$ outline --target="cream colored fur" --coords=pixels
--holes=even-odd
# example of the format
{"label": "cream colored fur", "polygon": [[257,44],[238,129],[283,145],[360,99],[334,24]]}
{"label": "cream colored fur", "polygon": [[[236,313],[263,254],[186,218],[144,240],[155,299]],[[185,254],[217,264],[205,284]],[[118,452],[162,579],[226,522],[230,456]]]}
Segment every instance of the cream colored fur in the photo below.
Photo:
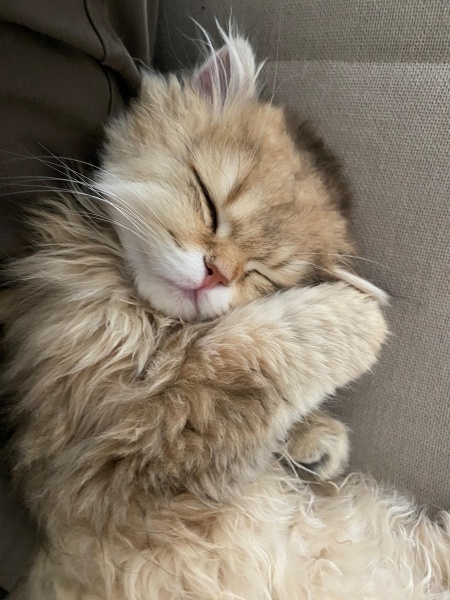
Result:
{"label": "cream colored fur", "polygon": [[[279,110],[257,102],[254,89],[256,70],[250,47],[243,39],[226,38],[226,46],[183,84],[153,76],[145,80],[141,96],[128,115],[110,127],[104,163],[93,185],[82,177],[86,190],[59,197],[33,215],[33,254],[11,262],[8,272],[15,285],[0,297],[0,316],[4,325],[8,367],[1,380],[14,399],[10,414],[15,433],[10,446],[13,478],[40,526],[42,542],[29,573],[12,596],[19,600],[448,600],[450,567],[449,514],[438,525],[417,512],[411,502],[397,494],[380,491],[372,481],[356,475],[336,484],[300,481],[295,470],[297,463],[318,464],[317,472],[323,479],[340,473],[349,453],[346,428],[317,410],[325,398],[372,368],[387,334],[377,289],[341,269],[350,250],[346,223],[337,202],[338,189],[317,166],[309,151],[295,148]],[[203,278],[205,256],[228,276],[229,285],[201,297],[183,291]],[[218,226],[215,232],[202,190],[205,185],[217,208]],[[318,275],[348,281],[309,285]],[[202,186],[193,175],[192,167],[205,179]]]}
{"label": "cream colored fur", "polygon": [[311,600],[447,600],[449,596],[449,517],[445,514],[443,530],[418,513],[409,501],[397,495],[380,492],[373,483],[355,475],[325,496],[324,491],[288,478],[283,470],[274,465],[237,499],[219,507],[202,502],[191,496],[181,496],[168,508],[148,513],[145,518],[139,510],[130,518],[127,532],[98,541],[89,530],[64,530],[60,531],[62,551],[40,552],[22,598],[70,600],[174,600],[195,598],[200,600]]}

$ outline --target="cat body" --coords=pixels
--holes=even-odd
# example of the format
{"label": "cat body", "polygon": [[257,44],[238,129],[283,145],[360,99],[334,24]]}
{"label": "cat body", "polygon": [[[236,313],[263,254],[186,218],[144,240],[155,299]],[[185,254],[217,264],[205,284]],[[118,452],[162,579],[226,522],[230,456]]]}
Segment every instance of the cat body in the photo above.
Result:
{"label": "cat body", "polygon": [[[291,138],[282,110],[257,101],[255,57],[245,39],[224,35],[226,45],[185,81],[146,74],[140,96],[128,112],[109,127],[101,168],[93,181],[79,175],[79,186],[33,216],[34,253],[10,263],[8,274],[14,284],[0,299],[8,360],[2,382],[15,401],[9,414],[15,432],[10,445],[12,476],[41,528],[42,548],[14,597],[26,600],[136,600],[221,599],[270,600],[449,599],[449,517],[442,515],[442,527],[415,513],[413,505],[404,498],[379,492],[373,483],[355,475],[336,486],[303,482],[277,458],[316,464],[330,475],[339,472],[347,457],[346,430],[317,410],[325,398],[373,367],[387,333],[376,290],[343,270],[351,245],[342,204],[342,181],[324,168],[312,137]],[[342,281],[338,278],[362,285],[363,292]]]}

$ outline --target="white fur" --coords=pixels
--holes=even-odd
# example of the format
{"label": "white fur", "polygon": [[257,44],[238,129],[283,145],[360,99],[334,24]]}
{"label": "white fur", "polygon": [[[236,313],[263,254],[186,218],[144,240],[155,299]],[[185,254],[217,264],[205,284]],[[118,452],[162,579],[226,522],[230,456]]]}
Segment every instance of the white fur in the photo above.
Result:
{"label": "white fur", "polygon": [[203,290],[199,293],[197,302],[199,314],[201,314],[203,319],[213,318],[217,315],[222,315],[228,312],[232,296],[231,288],[220,285],[208,290]]}
{"label": "white fur", "polygon": [[232,291],[223,286],[202,290],[196,295],[193,291],[200,287],[206,275],[205,253],[193,247],[186,249],[179,248],[169,234],[165,222],[167,213],[164,200],[167,190],[163,186],[150,181],[143,183],[120,180],[113,175],[102,173],[96,186],[108,203],[108,208],[122,243],[139,294],[155,308],[164,313],[190,320],[201,320],[218,316],[228,311],[232,297]]}
{"label": "white fur", "polygon": [[216,234],[217,237],[220,237],[225,238],[229,236],[231,231],[231,227],[228,221],[224,220],[225,219],[220,219],[218,224],[218,228]]}
{"label": "white fur", "polygon": [[191,497],[180,497],[167,510],[151,511],[145,517],[137,510],[131,528],[106,546],[81,530],[67,531],[63,554],[52,553],[55,563],[43,550],[32,574],[31,595],[25,596],[26,588],[12,598],[23,600],[167,600],[327,600],[449,600],[448,580],[450,569],[449,516],[445,516],[443,529],[432,523],[423,515],[416,514],[414,506],[402,495],[381,493],[372,481],[354,475],[325,494],[321,487],[309,486],[289,477],[275,463],[269,473],[250,486],[242,496],[227,506],[211,506]]}
{"label": "white fur", "polygon": [[251,47],[245,39],[233,33],[228,34],[218,26],[224,45],[219,51],[215,50],[210,37],[206,31],[201,27],[206,41],[208,59],[194,74],[193,83],[203,94],[209,98],[214,108],[219,111],[232,102],[244,102],[256,94],[256,82],[261,66],[257,68],[253,51]]}
{"label": "white fur", "polygon": [[355,287],[361,291],[367,293],[377,299],[382,304],[387,304],[389,300],[389,295],[384,291],[370,282],[353,273],[351,273],[344,269],[339,267],[337,267],[333,270],[340,280],[344,281]]}
{"label": "white fur", "polygon": [[223,158],[220,162],[220,167],[216,181],[216,186],[220,189],[219,196],[221,198],[226,199],[233,188],[241,168],[239,157],[228,156]]}

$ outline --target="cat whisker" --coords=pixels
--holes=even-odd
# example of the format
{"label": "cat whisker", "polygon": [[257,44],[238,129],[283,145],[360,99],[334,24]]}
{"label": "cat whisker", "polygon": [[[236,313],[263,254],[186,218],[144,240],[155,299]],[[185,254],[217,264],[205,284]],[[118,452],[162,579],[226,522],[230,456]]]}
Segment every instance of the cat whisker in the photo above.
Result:
{"label": "cat whisker", "polygon": [[[389,270],[389,267],[386,265],[377,261],[363,257],[355,255],[338,254],[332,253],[327,253],[327,256],[333,257],[339,259],[347,259],[351,262],[353,259],[362,261],[377,265],[385,269]],[[301,253],[295,252],[295,255],[288,256],[285,260],[290,261],[296,257],[307,256],[319,255],[321,256],[325,253],[321,252],[309,252]]]}
{"label": "cat whisker", "polygon": [[[162,238],[156,230],[152,229],[148,222],[144,221],[140,214],[134,210],[118,196],[112,193],[110,193],[117,201],[123,209],[122,211],[117,207],[116,208],[120,213],[132,223],[137,230],[144,235],[150,232],[155,236],[162,240]],[[73,184],[79,183],[84,186],[95,192],[94,199],[108,203],[105,197],[99,195],[101,191],[95,181],[85,175],[78,172],[64,164],[62,160],[54,156],[55,159],[59,160],[63,168],[74,173],[78,177],[84,178],[80,181],[79,179],[75,179],[70,175],[67,176],[67,183]],[[108,202],[113,208],[116,204]],[[138,221],[143,225],[139,226]],[[103,171],[108,172],[103,169]]]}
{"label": "cat whisker", "polygon": [[[121,214],[126,219],[133,225],[134,229],[129,228],[112,219],[111,220],[112,223],[126,229],[141,239],[145,244],[150,245],[153,243],[151,237],[145,234],[152,233],[157,237],[157,234],[149,226],[146,230],[141,227],[132,217],[123,210],[113,203],[107,199],[101,197],[97,197],[96,199],[106,204],[111,206]],[[163,238],[159,238],[160,242]]]}
{"label": "cat whisker", "polygon": [[[86,161],[82,161],[77,159],[71,159],[67,157],[58,157],[42,145],[41,145],[48,153],[52,157],[59,163],[60,167],[57,172],[64,174],[68,171],[75,174],[76,178],[82,178],[81,184],[88,186],[98,194],[100,190],[93,179],[75,170],[63,161],[68,160],[76,163],[90,166],[92,169],[92,165]],[[115,175],[100,167],[94,167],[94,169],[100,170],[115,178],[122,183],[126,185],[127,184]],[[139,218],[145,226],[149,225],[143,221],[137,213],[132,213],[134,217]],[[73,183],[74,181],[72,176],[67,176],[68,183]],[[54,167],[53,163],[48,160],[46,164]],[[120,202],[120,197],[116,196],[114,197]],[[130,210],[130,207],[126,206],[127,210]],[[59,170],[62,167],[64,171]],[[98,195],[96,199],[100,199]],[[79,179],[74,180],[79,182]]]}
{"label": "cat whisker", "polygon": [[[279,58],[280,38],[280,34],[278,34],[277,39],[276,55],[275,70],[274,82],[273,83],[272,92],[270,100],[271,105],[273,101],[275,96],[275,91],[278,73]],[[281,29],[281,17],[282,11],[280,11],[279,16],[279,32]]]}
{"label": "cat whisker", "polygon": [[[164,229],[166,231],[168,231],[168,229],[164,222],[162,220],[157,214],[149,205],[147,202],[146,206],[147,210],[149,210],[158,221]],[[145,202],[145,198],[141,195],[143,194],[138,193],[139,198]],[[154,233],[156,234],[156,230]]]}
{"label": "cat whisker", "polygon": [[[123,224],[118,222],[113,219],[108,217],[105,215],[101,215],[95,214],[96,220],[110,224],[116,227],[119,227],[128,231],[129,231],[135,235],[143,242],[148,246],[152,246],[151,241],[147,238],[141,236],[137,233],[135,229],[132,229]],[[78,211],[86,218],[92,218],[92,213],[85,211]],[[134,248],[137,250],[145,252],[142,248]],[[158,247],[154,243],[153,247]],[[148,251],[147,253],[150,255]]]}
{"label": "cat whisker", "polygon": [[[304,266],[310,266],[321,271],[325,272],[330,275],[331,275],[336,278],[336,273],[333,272],[326,268],[309,261],[305,261],[301,260],[296,262],[298,263],[297,264]],[[282,266],[283,267],[279,267],[278,271],[283,271],[283,270],[287,271],[287,268]]]}
{"label": "cat whisker", "polygon": [[[48,192],[58,194],[63,194],[64,190],[57,188],[50,188],[46,186],[37,187],[33,186],[29,186],[28,193],[41,193]],[[0,197],[7,197],[19,195],[23,195],[25,193],[24,190],[15,190],[15,191],[0,193]]]}
{"label": "cat whisker", "polygon": [[[377,261],[363,257],[355,255],[337,254],[331,253],[327,253],[327,256],[334,257],[340,259],[345,258],[350,260],[350,261],[354,259],[375,264],[381,267],[389,270],[389,267],[386,265]],[[323,252],[310,252],[308,253],[296,253],[297,256],[301,256],[303,255],[307,256],[316,255],[323,255]]]}
{"label": "cat whisker", "polygon": [[[85,181],[81,180],[76,180],[72,177],[52,177],[48,176],[44,177],[22,176],[18,182],[15,177],[11,178],[12,181],[17,181],[14,185],[14,187],[28,188],[28,193],[51,193],[60,194],[65,192],[70,193],[76,196],[87,196],[90,200],[104,202],[108,203],[106,199],[98,195],[98,190]],[[158,238],[158,233],[140,218],[139,214],[130,210],[118,197],[117,199],[123,204],[123,208],[129,211],[132,215],[126,214],[118,208],[117,209],[135,228],[133,230],[122,225],[122,227],[137,235],[140,233],[143,234],[138,237],[148,245],[151,239],[142,236],[150,232]],[[46,182],[54,182],[57,181],[63,182],[67,186],[59,188],[45,185]],[[8,197],[14,195],[20,195],[25,192],[16,190],[2,195]],[[78,187],[78,183],[84,188],[95,190],[95,194],[89,193],[85,193]],[[140,227],[138,222],[131,217],[139,218],[145,227]],[[11,184],[0,182],[0,186],[6,187]],[[117,221],[111,220],[110,222],[116,225],[120,225]],[[35,181],[43,182],[39,187]]]}
{"label": "cat whisker", "polygon": [[[68,175],[64,178],[55,178],[73,185],[76,181],[84,186],[86,186],[93,190],[98,194],[100,190],[95,180],[80,172],[75,170],[68,165],[64,160],[85,166],[87,166],[95,171],[100,171],[116,179],[126,186],[126,182],[122,180],[114,174],[103,168],[93,165],[89,162],[69,157],[57,156],[42,145],[41,146],[47,151],[47,155],[38,156],[31,153],[27,155],[21,155],[14,153],[6,152],[23,159],[33,158],[54,169],[62,175]],[[136,217],[141,220],[145,227],[149,227],[148,223],[142,220],[139,214],[132,211],[130,207],[125,204],[121,198],[114,194],[110,193],[119,202]],[[155,213],[155,215],[160,221],[162,226],[167,229],[163,222],[159,218]],[[67,171],[75,174],[76,178],[68,174]],[[56,162],[47,159],[50,155]],[[157,235],[156,231],[150,229],[153,234]],[[35,179],[42,179],[39,176]]]}
{"label": "cat whisker", "polygon": [[27,181],[49,181],[47,180],[55,181],[53,180],[60,181],[66,181],[66,179],[57,177],[47,176],[41,176],[26,175],[22,176],[18,176],[0,177],[0,185],[7,186],[13,185],[16,181],[20,182],[24,180]]}
{"label": "cat whisker", "polygon": [[[252,161],[256,153],[262,137],[267,121],[269,114],[269,110],[267,110],[265,118],[262,125],[258,139],[255,144],[253,150],[251,154],[251,159]],[[278,70],[278,59],[279,53],[280,39],[278,35],[276,55],[275,74],[274,82],[271,97],[269,103],[271,105],[273,101],[275,94],[275,88]]]}
{"label": "cat whisker", "polygon": [[359,260],[373,264],[377,265],[385,269],[390,270],[388,266],[384,264],[374,260],[359,256],[347,255],[328,254],[331,256],[341,258],[345,258]]}
{"label": "cat whisker", "polygon": [[[163,236],[157,231],[146,221],[142,217],[137,211],[132,209],[128,204],[119,197],[113,194],[111,194],[116,201],[117,202],[111,202],[106,198],[101,195],[98,199],[108,204],[126,216],[124,213],[129,213],[132,217],[128,216],[129,220],[133,222],[134,226],[143,234],[152,234],[153,236],[161,241],[165,241],[164,240]],[[123,210],[123,212],[119,209],[119,205]],[[133,217],[133,220],[130,218]],[[167,231],[167,228],[164,229]]]}
{"label": "cat whisker", "polygon": [[[29,193],[53,193],[62,195],[67,192],[71,193],[76,196],[85,196],[92,200],[99,200],[104,202],[108,202],[104,198],[96,197],[91,194],[86,193],[79,190],[74,189],[70,190],[64,190],[60,188],[52,188],[48,186],[34,187],[30,186]],[[21,190],[17,190],[19,191],[8,192],[0,195],[0,197],[7,197],[17,195],[23,195],[24,192]],[[136,227],[136,223],[127,215],[118,209],[123,215],[126,218]],[[142,240],[147,243],[149,241],[147,239],[142,237]],[[134,233],[138,233],[135,231],[130,229]]]}
{"label": "cat whisker", "polygon": [[[59,194],[70,193],[77,197],[86,197],[90,200],[94,201],[96,200],[108,204],[112,204],[108,200],[100,196],[91,193],[87,193],[81,190],[77,186],[77,182],[70,178],[55,178],[73,186],[72,188],[51,188],[53,187],[43,185],[39,187],[33,186],[29,186],[25,183],[17,184],[23,187],[31,187],[30,193],[42,192],[43,193],[52,193]],[[117,207],[115,208],[134,226],[134,230],[125,226],[121,226],[139,237],[144,243],[149,244],[150,242],[149,238],[144,236],[148,231],[144,230],[129,214]],[[24,193],[21,191],[7,193],[6,196],[14,195]],[[83,181],[81,183],[83,187],[88,187]],[[119,223],[112,220],[110,221],[114,224],[119,225]]]}
{"label": "cat whisker", "polygon": [[288,77],[279,82],[279,83],[275,92],[275,96],[277,95],[282,86],[283,86],[292,81],[294,81],[298,79],[298,75],[293,75],[295,76]]}
{"label": "cat whisker", "polygon": [[[127,182],[121,179],[116,175],[105,169],[100,167],[95,167],[95,171],[100,171],[114,178],[119,182],[126,187],[127,186]],[[165,230],[167,231],[167,227],[157,214],[153,210],[147,203],[147,207],[158,220]],[[108,194],[114,197],[117,201],[122,203],[125,207],[125,202],[118,196],[112,192],[108,190]],[[146,228],[149,224],[145,222],[137,212],[133,212],[134,216],[139,218]],[[98,192],[101,190],[94,180],[90,179],[93,184],[93,188]],[[142,195],[138,193],[139,199],[145,200]],[[76,161],[85,164],[90,164],[83,161]],[[129,206],[126,204],[127,210],[131,210]],[[157,235],[157,231],[151,230],[156,235]]]}

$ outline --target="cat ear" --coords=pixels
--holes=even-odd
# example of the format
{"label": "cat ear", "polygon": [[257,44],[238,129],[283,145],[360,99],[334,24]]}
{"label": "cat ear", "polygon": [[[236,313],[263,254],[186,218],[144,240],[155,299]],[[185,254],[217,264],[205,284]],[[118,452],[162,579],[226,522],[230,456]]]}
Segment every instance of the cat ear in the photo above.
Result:
{"label": "cat ear", "polygon": [[198,89],[202,95],[210,99],[213,104],[221,107],[229,103],[249,100],[256,95],[256,81],[259,71],[256,66],[254,53],[249,43],[243,37],[229,37],[222,34],[226,42],[224,46],[217,51],[213,51],[209,57],[194,73],[192,81],[194,88]]}

